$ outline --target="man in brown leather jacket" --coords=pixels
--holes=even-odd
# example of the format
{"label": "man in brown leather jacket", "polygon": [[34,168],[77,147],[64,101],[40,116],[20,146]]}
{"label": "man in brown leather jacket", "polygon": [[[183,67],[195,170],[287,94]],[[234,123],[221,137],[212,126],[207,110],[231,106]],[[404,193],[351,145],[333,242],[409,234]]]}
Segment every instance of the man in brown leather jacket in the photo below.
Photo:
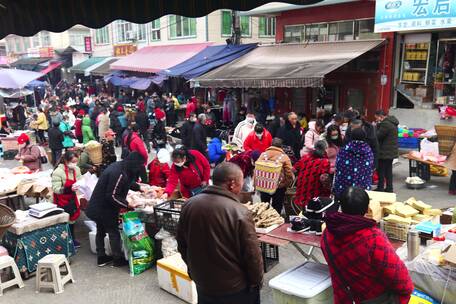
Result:
{"label": "man in brown leather jacket", "polygon": [[191,198],[183,207],[177,233],[178,249],[187,265],[190,277],[194,280],[197,287],[199,304],[260,304],[259,292],[263,278],[263,264],[257,236],[250,212],[240,203],[237,195],[240,193],[243,183],[243,175],[241,170],[236,164],[226,162],[217,166],[213,173],[213,180],[214,186],[209,186],[199,194]]}

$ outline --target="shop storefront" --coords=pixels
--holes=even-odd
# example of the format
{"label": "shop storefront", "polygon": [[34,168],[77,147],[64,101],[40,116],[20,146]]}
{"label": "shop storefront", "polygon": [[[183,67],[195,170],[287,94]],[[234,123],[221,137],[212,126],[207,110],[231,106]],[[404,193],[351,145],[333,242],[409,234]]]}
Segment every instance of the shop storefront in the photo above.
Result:
{"label": "shop storefront", "polygon": [[456,105],[456,77],[454,69],[456,68],[456,7],[448,1],[431,0],[427,1],[398,1],[393,5],[392,1],[381,0],[376,2],[377,7],[376,11],[375,32],[396,32],[396,38],[395,58],[397,63],[395,69],[395,87],[393,91],[395,105],[399,108],[431,109],[447,105],[452,106]]}

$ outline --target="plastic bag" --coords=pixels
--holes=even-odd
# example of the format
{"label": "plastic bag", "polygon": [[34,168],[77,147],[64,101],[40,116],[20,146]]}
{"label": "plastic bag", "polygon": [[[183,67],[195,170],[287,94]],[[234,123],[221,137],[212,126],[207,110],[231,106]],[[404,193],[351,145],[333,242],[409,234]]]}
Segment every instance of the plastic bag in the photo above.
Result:
{"label": "plastic bag", "polygon": [[152,239],[147,234],[139,218],[139,214],[136,212],[128,212],[123,215],[123,233],[125,246],[128,252],[131,277],[137,275],[152,267],[154,259],[154,249]]}
{"label": "plastic bag", "polygon": [[178,247],[177,241],[174,236],[167,231],[162,228],[161,228],[159,232],[156,233],[154,238],[157,240],[162,240],[162,244],[161,248],[163,257],[165,258],[173,255],[179,252],[178,251],[177,247]]}
{"label": "plastic bag", "polygon": [[408,304],[437,304],[439,303],[428,295],[421,291],[420,290],[414,289],[414,290],[411,296],[410,300]]}
{"label": "plastic bag", "polygon": [[420,144],[420,152],[422,152],[424,154],[439,155],[439,147],[438,142],[431,142],[427,139],[423,139]]}

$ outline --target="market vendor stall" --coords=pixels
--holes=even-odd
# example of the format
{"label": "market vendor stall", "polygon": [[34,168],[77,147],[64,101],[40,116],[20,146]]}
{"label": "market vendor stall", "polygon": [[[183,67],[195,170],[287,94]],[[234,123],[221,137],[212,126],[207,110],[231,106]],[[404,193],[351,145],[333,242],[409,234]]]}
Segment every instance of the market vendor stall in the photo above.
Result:
{"label": "market vendor stall", "polygon": [[10,256],[14,258],[20,271],[25,277],[31,273],[35,272],[38,261],[43,257],[49,254],[63,254],[67,257],[74,255],[75,251],[68,224],[69,216],[67,213],[61,213],[59,214],[50,216],[40,219],[29,216],[23,217],[23,220],[17,220],[7,231],[3,239],[2,244],[8,251]]}
{"label": "market vendor stall", "polygon": [[410,152],[410,153],[402,155],[402,157],[409,160],[409,177],[417,176],[426,181],[429,181],[431,178],[431,166],[434,166],[443,170],[445,169],[443,163],[447,157],[439,158],[441,159],[435,158],[426,158],[421,155],[416,153]]}

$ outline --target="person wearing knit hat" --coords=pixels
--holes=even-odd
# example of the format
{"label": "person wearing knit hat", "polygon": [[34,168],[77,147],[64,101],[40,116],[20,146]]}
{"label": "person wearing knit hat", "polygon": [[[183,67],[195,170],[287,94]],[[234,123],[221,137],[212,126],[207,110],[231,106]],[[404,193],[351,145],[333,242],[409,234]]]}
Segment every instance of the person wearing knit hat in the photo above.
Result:
{"label": "person wearing knit hat", "polygon": [[40,157],[41,155],[41,151],[39,147],[30,143],[30,138],[26,133],[22,133],[18,138],[17,141],[19,145],[19,152],[14,158],[19,161],[22,162],[23,166],[27,167],[32,171],[41,170],[42,166],[41,165],[41,161]]}
{"label": "person wearing knit hat", "polygon": [[167,135],[165,127],[166,116],[164,112],[159,108],[155,108],[155,117],[157,121],[156,125],[154,126],[152,138],[153,138],[153,145],[154,147],[157,151],[162,148],[165,148],[167,141]]}
{"label": "person wearing knit hat", "polygon": [[125,109],[121,106],[118,106],[117,109],[118,112],[123,112],[124,110]]}
{"label": "person wearing knit hat", "polygon": [[[119,233],[117,220],[121,208],[135,207],[134,202],[127,202],[126,197],[129,190],[139,191],[140,187],[136,182],[144,164],[145,160],[142,155],[137,152],[132,152],[122,161],[116,162],[110,165],[101,175],[94,190],[86,211],[86,215],[97,224],[96,246],[97,256],[97,265],[101,267],[111,263],[116,267],[126,266],[128,263],[123,257],[121,250],[121,238]],[[104,240],[107,232],[112,250],[112,257],[108,257],[105,253]]]}
{"label": "person wearing knit hat", "polygon": [[162,109],[158,108],[157,107],[154,111],[155,117],[157,121],[164,120],[166,118],[166,114],[165,113]]}

